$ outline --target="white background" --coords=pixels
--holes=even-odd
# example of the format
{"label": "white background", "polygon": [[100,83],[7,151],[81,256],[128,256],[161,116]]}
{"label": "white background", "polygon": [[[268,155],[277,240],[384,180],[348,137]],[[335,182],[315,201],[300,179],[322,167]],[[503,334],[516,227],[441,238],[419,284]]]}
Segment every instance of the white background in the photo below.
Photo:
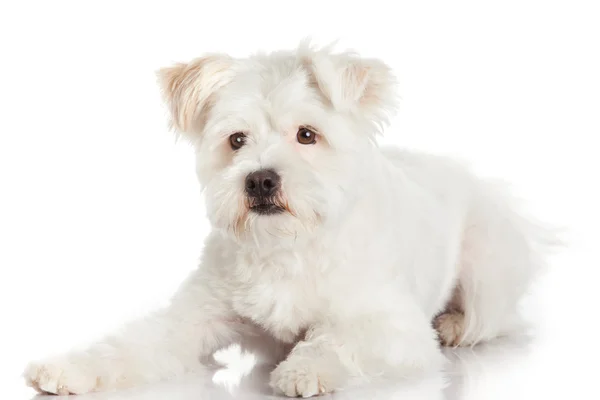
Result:
{"label": "white background", "polygon": [[[386,132],[385,142],[428,151],[453,154],[470,161],[481,174],[509,179],[539,217],[569,227],[570,248],[553,259],[551,273],[536,287],[530,312],[537,324],[536,338],[455,354],[448,388],[443,389],[435,383],[343,394],[348,398],[420,398],[475,399],[590,398],[597,395],[600,260],[598,247],[600,216],[598,137],[600,133],[600,15],[598,1],[485,1],[339,2],[305,1],[227,1],[52,1],[2,2],[0,6],[0,382],[0,398],[25,399],[34,395],[18,378],[26,362],[86,342],[163,303],[195,264],[208,228],[200,192],[195,180],[192,151],[169,134],[154,75],[157,68],[216,50],[241,57],[255,51],[291,48],[308,35],[322,45],[340,38],[340,46],[388,61],[400,77],[401,110]],[[226,394],[208,383],[178,391],[181,398],[218,398]],[[152,391],[133,393],[138,398],[163,398]],[[164,392],[173,397],[175,388]]]}

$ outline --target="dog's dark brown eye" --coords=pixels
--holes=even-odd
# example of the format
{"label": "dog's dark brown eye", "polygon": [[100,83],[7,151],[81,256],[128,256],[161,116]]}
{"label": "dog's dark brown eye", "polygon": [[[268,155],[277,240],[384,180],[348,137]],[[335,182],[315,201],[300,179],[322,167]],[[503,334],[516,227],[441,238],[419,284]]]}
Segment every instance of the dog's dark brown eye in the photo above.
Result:
{"label": "dog's dark brown eye", "polygon": [[246,135],[241,132],[237,132],[229,136],[229,138],[230,144],[233,150],[237,150],[241,148],[245,143],[246,139]]}
{"label": "dog's dark brown eye", "polygon": [[300,127],[297,133],[297,140],[300,144],[307,145],[316,143],[316,133],[305,127]]}

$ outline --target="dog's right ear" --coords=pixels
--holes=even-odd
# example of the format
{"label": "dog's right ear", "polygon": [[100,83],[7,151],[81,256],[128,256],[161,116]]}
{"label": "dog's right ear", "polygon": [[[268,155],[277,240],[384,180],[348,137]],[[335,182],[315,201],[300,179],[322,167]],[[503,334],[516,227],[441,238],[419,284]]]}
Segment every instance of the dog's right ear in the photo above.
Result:
{"label": "dog's right ear", "polygon": [[232,67],[233,59],[227,55],[209,55],[195,59],[188,63],[181,63],[161,69],[157,73],[165,102],[169,109],[172,128],[187,135],[200,132],[206,116],[211,106],[211,100],[215,92],[229,82],[233,75]]}

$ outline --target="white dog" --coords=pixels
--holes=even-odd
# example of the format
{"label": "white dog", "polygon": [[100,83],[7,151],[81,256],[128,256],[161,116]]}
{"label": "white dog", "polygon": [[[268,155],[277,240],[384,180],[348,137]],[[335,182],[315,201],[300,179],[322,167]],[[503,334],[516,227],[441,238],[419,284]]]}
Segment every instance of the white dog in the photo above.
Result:
{"label": "white dog", "polygon": [[242,60],[215,53],[161,70],[159,76],[174,128],[195,146],[198,177],[205,191],[211,230],[200,267],[184,283],[168,307],[85,349],[29,365],[24,373],[28,383],[39,391],[64,394],[120,388],[166,378],[198,369],[200,360],[222,347],[260,333],[291,349],[270,375],[274,391],[290,396],[311,396],[344,388],[352,381],[383,376],[402,376],[439,369],[444,359],[439,345],[470,345],[508,333],[518,321],[517,304],[543,263],[547,232],[520,214],[509,195],[497,184],[477,178],[459,163],[445,158],[378,147],[375,139],[395,105],[395,81],[391,69],[378,60],[302,45],[295,51],[256,55]]}

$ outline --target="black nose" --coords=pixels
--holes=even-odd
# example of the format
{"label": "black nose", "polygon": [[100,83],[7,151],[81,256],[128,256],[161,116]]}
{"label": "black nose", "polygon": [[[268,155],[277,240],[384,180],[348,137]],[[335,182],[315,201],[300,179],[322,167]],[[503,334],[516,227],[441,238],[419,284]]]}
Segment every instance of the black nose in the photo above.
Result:
{"label": "black nose", "polygon": [[245,189],[249,197],[267,197],[274,194],[280,182],[280,178],[278,174],[271,170],[261,170],[250,173],[246,178],[245,183]]}

